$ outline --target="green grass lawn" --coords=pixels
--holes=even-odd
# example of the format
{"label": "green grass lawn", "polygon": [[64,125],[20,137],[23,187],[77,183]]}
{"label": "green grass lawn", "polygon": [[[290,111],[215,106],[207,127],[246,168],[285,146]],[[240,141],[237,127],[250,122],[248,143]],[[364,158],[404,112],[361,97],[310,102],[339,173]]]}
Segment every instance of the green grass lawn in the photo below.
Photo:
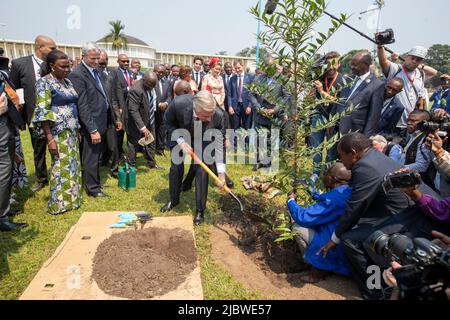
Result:
{"label": "green grass lawn", "polygon": [[[107,168],[102,168],[101,176],[105,186],[104,191],[113,197],[109,199],[96,199],[87,197],[85,193],[82,209],[57,216],[52,216],[46,212],[49,193],[49,187],[34,195],[28,190],[19,193],[20,207],[24,209],[24,213],[13,220],[20,222],[27,222],[29,227],[17,232],[0,232],[0,299],[18,299],[46,260],[51,256],[62,241],[71,227],[77,222],[83,212],[122,211],[147,211],[156,216],[161,216],[159,210],[168,200],[168,175],[170,163],[169,156],[157,158],[159,164],[167,168],[162,171],[154,171],[145,167],[145,161],[141,155],[138,160],[137,190],[126,192],[117,187],[117,181],[109,177]],[[201,266],[201,274],[205,299],[261,299],[265,297],[255,292],[246,289],[238,282],[221,266],[214,261],[211,255],[211,247],[206,224],[195,228],[196,238]],[[33,155],[30,139],[28,132],[23,132],[22,137],[30,187],[34,184],[34,172]],[[192,215],[195,209],[195,197],[194,192],[189,192],[182,195],[181,203],[171,215]],[[245,192],[239,181],[240,177],[252,174],[250,165],[234,165],[229,168],[230,175],[235,182],[238,194]],[[207,222],[219,216],[218,199],[223,195],[210,186],[208,201]]]}

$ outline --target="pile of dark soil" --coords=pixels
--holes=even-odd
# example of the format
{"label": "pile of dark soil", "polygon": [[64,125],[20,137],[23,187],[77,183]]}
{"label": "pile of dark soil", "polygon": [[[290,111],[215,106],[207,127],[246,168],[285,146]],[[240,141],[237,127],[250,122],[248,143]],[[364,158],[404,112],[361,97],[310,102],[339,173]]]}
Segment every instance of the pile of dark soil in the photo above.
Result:
{"label": "pile of dark soil", "polygon": [[175,289],[186,280],[187,276],[195,269],[197,258],[193,235],[187,231],[179,229],[172,230],[153,228],[129,231],[115,234],[100,244],[93,261],[93,272],[92,277],[104,292],[111,295],[131,299],[149,299],[153,297],[163,295]]}
{"label": "pile of dark soil", "polygon": [[[277,274],[283,274],[300,273],[306,269],[306,265],[303,263],[300,252],[294,240],[289,240],[278,243],[274,242],[280,235],[269,226],[247,218],[243,216],[236,203],[228,198],[224,198],[221,202],[221,209],[224,214],[222,224],[226,224],[236,230],[237,242],[243,252],[247,254],[262,270],[270,271]],[[244,205],[245,212],[256,214],[276,223],[277,219],[276,215],[282,210],[286,210],[286,208],[276,208],[274,204],[265,199],[262,195],[255,193],[249,193],[244,196],[238,195]]]}

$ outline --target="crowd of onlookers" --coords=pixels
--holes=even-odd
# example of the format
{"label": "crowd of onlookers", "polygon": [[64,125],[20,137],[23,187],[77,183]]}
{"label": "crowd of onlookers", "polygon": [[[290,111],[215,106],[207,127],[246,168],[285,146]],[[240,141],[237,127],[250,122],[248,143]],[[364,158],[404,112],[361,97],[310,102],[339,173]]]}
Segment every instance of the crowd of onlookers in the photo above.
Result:
{"label": "crowd of onlookers", "polygon": [[[7,58],[1,57],[2,92],[0,102],[0,230],[7,231],[23,228],[27,224],[11,222],[10,217],[20,213],[12,208],[17,202],[11,188],[25,186],[27,178],[19,132],[28,128],[33,146],[36,184],[31,191],[36,192],[49,185],[50,191],[48,210],[51,214],[60,214],[80,207],[83,186],[89,196],[99,198],[109,197],[101,188],[99,166],[111,166],[111,176],[117,178],[119,164],[124,161],[135,167],[137,152],[142,152],[150,169],[162,170],[155,157],[178,144],[184,150],[195,141],[171,140],[175,128],[191,129],[197,121],[223,131],[223,146],[232,149],[235,141],[227,141],[225,129],[267,131],[279,125],[288,126],[291,120],[290,112],[272,101],[292,102],[292,96],[279,79],[292,76],[289,69],[281,66],[251,73],[240,60],[223,64],[217,57],[205,62],[200,56],[195,58],[192,66],[159,64],[143,73],[139,60],[120,53],[116,69],[109,68],[108,54],[92,42],[83,46],[81,60],[74,60],[60,50],[50,37],[38,36],[35,42],[35,54],[8,62]],[[399,64],[398,57],[388,58],[382,45],[377,48],[382,77],[375,75],[373,59],[368,51],[358,52],[351,60],[352,76],[340,73],[340,55],[336,52],[326,53],[322,60],[326,70],[315,82],[313,95],[328,102],[317,106],[308,123],[314,128],[338,113],[344,115],[331,129],[315,130],[307,140],[307,145],[315,150],[313,175],[307,184],[315,203],[308,207],[298,206],[296,193],[289,194],[288,207],[295,221],[296,239],[304,255],[304,259],[314,267],[311,273],[303,277],[303,281],[318,282],[329,272],[351,275],[357,282],[364,298],[386,298],[385,290],[367,288],[368,266],[375,265],[389,268],[389,261],[375,254],[368,248],[367,239],[378,229],[390,234],[402,233],[412,237],[433,238],[432,230],[449,235],[450,209],[450,164],[447,141],[450,132],[449,97],[450,79],[448,75],[440,75],[441,85],[429,99],[425,83],[438,72],[425,64],[428,49],[414,46]],[[203,221],[207,192],[207,175],[193,163],[183,183],[183,169],[172,162],[170,177],[170,201],[160,210],[167,212],[178,204],[180,192],[189,190],[195,178],[197,193],[197,225]],[[403,189],[383,190],[382,185],[388,175],[400,170],[412,170],[420,174],[423,184]],[[224,161],[218,158],[211,168],[229,188],[234,184],[226,174]],[[261,157],[258,151],[254,171],[271,165],[271,154]],[[338,132],[342,137],[338,144],[324,153],[325,142]],[[323,185],[328,191],[321,194],[313,187],[320,175],[323,179]],[[266,87],[265,93],[257,94],[248,90],[250,84]],[[322,173],[322,154],[327,154],[326,162],[334,164]],[[46,165],[46,150],[51,154],[51,170]],[[267,59],[266,65],[277,65],[273,59]]]}

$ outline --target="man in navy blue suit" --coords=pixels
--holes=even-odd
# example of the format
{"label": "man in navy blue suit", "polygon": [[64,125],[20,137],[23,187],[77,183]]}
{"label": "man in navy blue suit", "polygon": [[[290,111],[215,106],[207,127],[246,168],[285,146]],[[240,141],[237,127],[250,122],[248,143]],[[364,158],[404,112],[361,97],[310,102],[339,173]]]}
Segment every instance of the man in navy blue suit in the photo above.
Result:
{"label": "man in navy blue suit", "polygon": [[400,78],[394,78],[386,83],[385,87],[380,87],[379,90],[383,90],[384,98],[384,102],[379,121],[378,125],[378,129],[381,134],[387,135],[391,135],[395,134],[400,136],[400,133],[397,128],[397,125],[405,109],[403,105],[396,97],[398,93],[399,93],[403,90],[404,84],[403,80]]}
{"label": "man in navy blue suit", "polygon": [[244,87],[253,82],[254,75],[248,73],[244,73],[244,68],[241,60],[236,60],[234,63],[236,74],[230,79],[230,101],[228,111],[230,115],[230,121],[232,129],[244,128],[246,130],[250,129],[252,125],[252,115],[253,113],[250,100],[250,92]]}

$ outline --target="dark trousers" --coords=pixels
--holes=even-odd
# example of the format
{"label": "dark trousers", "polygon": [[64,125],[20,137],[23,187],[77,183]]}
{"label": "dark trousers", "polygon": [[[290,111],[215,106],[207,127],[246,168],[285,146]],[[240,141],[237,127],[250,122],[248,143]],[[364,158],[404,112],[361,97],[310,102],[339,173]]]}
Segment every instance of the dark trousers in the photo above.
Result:
{"label": "dark trousers", "polygon": [[0,116],[0,219],[5,217],[9,213],[10,207],[10,197],[12,182],[12,168],[11,147],[15,145],[10,142],[15,140],[8,125],[8,120],[6,116]]}
{"label": "dark trousers", "polygon": [[34,158],[35,170],[36,182],[39,183],[48,184],[48,174],[46,162],[47,140],[45,137],[38,137],[33,133],[33,129],[29,129],[33,149],[34,153]]}
{"label": "dark trousers", "polygon": [[118,132],[114,130],[116,132],[117,146],[118,156],[119,162],[124,156],[124,152],[123,148],[125,132],[124,130],[118,131]]}
{"label": "dark trousers", "polygon": [[[146,160],[147,160],[147,165],[152,168],[156,166],[155,153],[156,145],[155,141],[151,143],[151,144],[144,147],[140,146],[138,143],[138,139],[133,138],[129,137],[127,144],[127,148],[128,152],[127,151],[128,164],[134,167],[136,167],[136,156],[138,149],[142,148],[142,151]],[[154,135],[154,131],[150,131],[153,133]]]}
{"label": "dark trousers", "polygon": [[84,181],[87,193],[91,195],[96,194],[101,192],[100,171],[100,162],[102,151],[104,150],[104,146],[106,142],[106,134],[101,135],[101,143],[96,145],[92,144],[90,136],[85,136],[83,140],[83,149],[82,156],[83,170]]}
{"label": "dark trousers", "polygon": [[251,112],[248,116],[245,111],[246,111],[243,104],[238,102],[236,110],[234,115],[230,117],[231,128],[235,130],[242,128],[246,130],[249,130],[252,126],[252,114]]}
{"label": "dark trousers", "polygon": [[168,134],[166,128],[164,124],[164,119],[165,111],[158,110],[156,122],[156,130],[155,128],[156,134],[156,138],[155,136],[156,142],[156,152],[160,153],[164,152],[165,149],[167,145]]}
{"label": "dark trousers", "polygon": [[118,138],[117,132],[114,127],[110,127],[112,128],[108,128],[106,135],[106,143],[104,144],[104,148],[102,154],[102,158],[101,160],[102,164],[107,164],[111,159],[111,173],[117,173],[120,160],[120,156],[119,154],[117,138]]}
{"label": "dark trousers", "polygon": [[[195,180],[196,206],[196,210],[199,211],[204,212],[206,208],[207,197],[208,193],[208,187],[209,179],[208,175],[205,170],[198,165],[199,164],[194,164],[192,169],[194,174]],[[175,164],[172,162],[170,170],[169,179],[169,185],[170,197],[172,204],[178,204],[180,200],[181,189],[184,172],[184,163],[180,164]]]}
{"label": "dark trousers", "polygon": [[[272,126],[270,125],[255,123],[255,129],[257,133],[256,142],[256,160],[257,164],[266,166],[270,166],[272,160],[271,157],[271,141],[272,137],[271,134],[271,130]],[[267,131],[267,135],[261,135],[266,131]],[[261,139],[260,140],[260,135],[265,138]]]}

